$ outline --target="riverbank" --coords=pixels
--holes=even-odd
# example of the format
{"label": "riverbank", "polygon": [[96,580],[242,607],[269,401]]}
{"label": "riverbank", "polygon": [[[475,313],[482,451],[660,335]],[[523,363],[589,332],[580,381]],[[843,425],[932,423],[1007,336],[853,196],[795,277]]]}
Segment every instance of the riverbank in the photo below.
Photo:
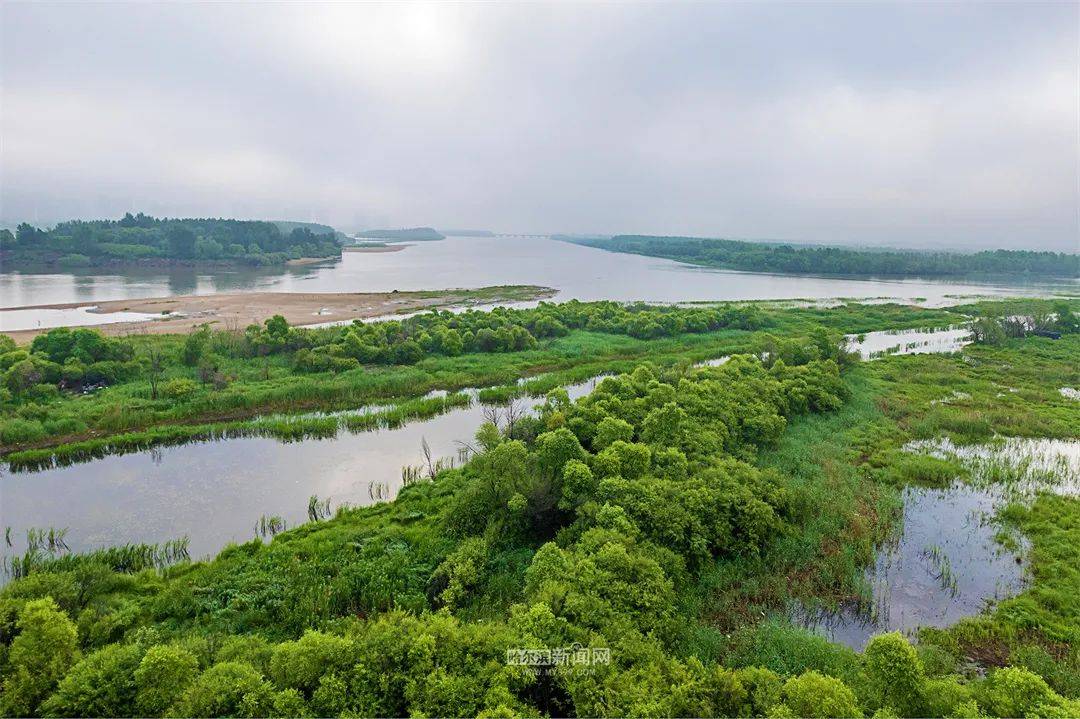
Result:
{"label": "riverbank", "polygon": [[[274,315],[282,315],[291,325],[300,326],[367,318],[439,308],[456,308],[474,305],[546,299],[554,296],[555,291],[549,288],[525,285],[511,285],[470,289],[456,289],[435,291],[372,293],[289,293],[255,292],[173,296],[98,302],[92,312],[106,316],[111,313],[144,313],[155,317],[146,320],[103,323],[94,327],[109,336],[123,336],[131,334],[169,334],[186,333],[206,323],[217,329],[239,329],[251,324],[259,324]],[[61,310],[85,307],[87,303],[61,303],[8,308],[12,310]],[[4,331],[18,343],[28,342],[49,328]],[[0,327],[3,327],[4,309],[0,314]]]}

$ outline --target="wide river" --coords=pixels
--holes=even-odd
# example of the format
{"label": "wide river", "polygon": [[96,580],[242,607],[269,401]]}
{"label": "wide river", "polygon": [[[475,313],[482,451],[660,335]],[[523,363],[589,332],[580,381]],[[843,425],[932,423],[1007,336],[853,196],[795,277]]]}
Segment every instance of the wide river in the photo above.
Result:
{"label": "wide river", "polygon": [[[0,273],[0,308],[59,303],[84,303],[131,298],[238,291],[321,292],[368,292],[473,287],[509,284],[535,284],[559,289],[558,300],[681,301],[864,297],[921,298],[929,304],[945,304],[955,296],[1037,294],[1080,289],[1078,281],[1027,282],[1022,279],[986,283],[911,279],[853,279],[737,272],[696,267],[669,260],[610,252],[542,238],[497,237],[493,238],[450,238],[443,241],[412,244],[401,251],[376,253],[350,252],[335,262],[280,271],[254,270],[202,272],[190,269],[128,271],[123,274],[96,274],[86,271],[49,274]],[[15,329],[73,323],[70,310],[0,315],[0,328]],[[107,318],[91,314],[89,322]]]}

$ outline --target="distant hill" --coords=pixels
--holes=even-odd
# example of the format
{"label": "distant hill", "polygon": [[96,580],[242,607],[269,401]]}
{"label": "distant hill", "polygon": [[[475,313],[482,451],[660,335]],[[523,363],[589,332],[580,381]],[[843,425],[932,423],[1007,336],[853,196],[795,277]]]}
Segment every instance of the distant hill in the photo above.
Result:
{"label": "distant hill", "polygon": [[444,235],[430,227],[417,227],[413,228],[393,229],[376,229],[359,232],[354,236],[363,239],[381,239],[399,241],[433,241],[445,239]]}
{"label": "distant hill", "polygon": [[494,237],[496,234],[489,230],[467,229],[442,229],[441,231],[444,235],[449,236],[488,237]]}

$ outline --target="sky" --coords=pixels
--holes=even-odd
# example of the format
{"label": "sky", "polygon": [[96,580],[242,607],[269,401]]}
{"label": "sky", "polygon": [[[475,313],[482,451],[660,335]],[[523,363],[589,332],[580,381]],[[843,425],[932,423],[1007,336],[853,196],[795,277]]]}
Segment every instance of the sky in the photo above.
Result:
{"label": "sky", "polygon": [[0,9],[0,220],[47,225],[63,219],[117,217],[128,211],[156,214],[321,221],[346,230],[426,225],[530,233],[638,233],[781,239],[804,242],[924,247],[1080,250],[1080,11],[1079,3],[571,3],[521,4],[59,3],[2,1]]}

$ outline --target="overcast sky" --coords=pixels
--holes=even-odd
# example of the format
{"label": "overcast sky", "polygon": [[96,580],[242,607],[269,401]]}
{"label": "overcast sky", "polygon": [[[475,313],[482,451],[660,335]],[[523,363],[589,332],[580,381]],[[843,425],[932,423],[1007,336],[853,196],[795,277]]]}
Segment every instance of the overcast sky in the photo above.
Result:
{"label": "overcast sky", "polygon": [[531,232],[665,233],[894,245],[1080,249],[1080,12],[1078,3],[806,3],[362,5],[334,4],[34,4],[2,1],[2,177],[0,219],[44,223],[72,217],[116,217],[128,210],[164,214],[324,221],[342,228],[426,225]]}

